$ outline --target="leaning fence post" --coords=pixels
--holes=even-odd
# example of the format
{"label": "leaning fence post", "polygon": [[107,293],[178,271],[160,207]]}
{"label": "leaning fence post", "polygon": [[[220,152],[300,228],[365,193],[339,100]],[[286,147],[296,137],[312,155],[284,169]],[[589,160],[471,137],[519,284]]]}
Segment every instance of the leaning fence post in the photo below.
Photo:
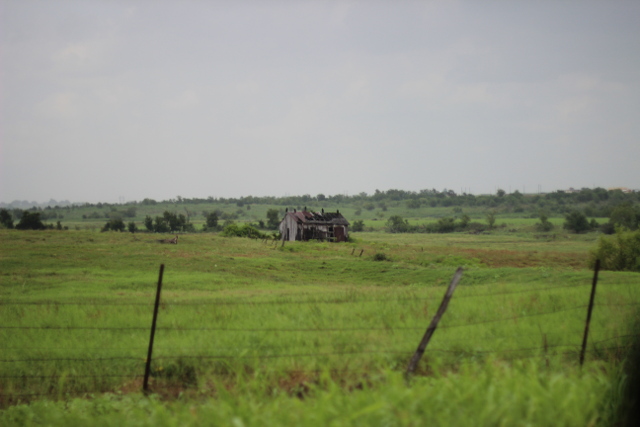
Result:
{"label": "leaning fence post", "polygon": [[584,362],[584,358],[586,350],[589,329],[595,295],[597,280],[598,282],[598,274],[600,267],[600,260],[597,258],[594,269],[594,274],[592,282],[592,286],[587,316],[585,327],[581,352],[580,357],[580,366],[582,366]]}
{"label": "leaning fence post", "polygon": [[144,379],[143,386],[143,391],[145,394],[148,393],[148,381],[150,373],[150,369],[152,357],[153,346],[156,326],[158,310],[159,306],[161,290],[164,267],[164,264],[161,264],[160,269],[158,282],[153,316],[150,337],[148,352],[146,363]]}
{"label": "leaning fence post", "polygon": [[419,361],[423,354],[440,320],[446,309],[455,289],[461,278],[463,272],[463,268],[459,267],[454,275],[442,301],[440,306],[428,327],[421,341],[408,366],[406,374],[412,374],[415,370]]}

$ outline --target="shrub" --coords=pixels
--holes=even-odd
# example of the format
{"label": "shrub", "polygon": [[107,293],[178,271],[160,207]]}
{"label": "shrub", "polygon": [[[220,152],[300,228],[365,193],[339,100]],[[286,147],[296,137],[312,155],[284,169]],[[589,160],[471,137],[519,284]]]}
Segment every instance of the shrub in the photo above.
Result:
{"label": "shrub", "polygon": [[605,234],[610,235],[615,233],[615,227],[610,221],[599,226],[599,231]]}
{"label": "shrub", "polygon": [[266,238],[267,236],[252,226],[250,225],[239,225],[234,223],[227,224],[221,234],[226,237],[236,237],[261,238]]}
{"label": "shrub", "polygon": [[116,218],[108,221],[104,226],[101,231],[103,232],[108,231],[118,231],[123,232],[125,229],[125,224],[122,219],[118,218]]}
{"label": "shrub", "polygon": [[455,218],[445,217],[444,218],[440,218],[437,222],[437,227],[438,231],[442,233],[446,233],[455,231]]}
{"label": "shrub", "polygon": [[388,232],[393,233],[400,233],[414,231],[412,227],[408,223],[408,221],[403,219],[400,215],[393,215],[388,219],[386,224]]}
{"label": "shrub", "polygon": [[410,209],[416,209],[420,208],[421,204],[419,200],[415,199],[411,199],[406,202],[407,207]]}
{"label": "shrub", "polygon": [[1,209],[0,212],[0,224],[4,227],[9,229],[13,229],[14,225],[12,216],[9,212],[9,211],[5,209]]}
{"label": "shrub", "polygon": [[569,213],[565,216],[565,221],[563,225],[564,229],[572,231],[576,233],[583,233],[589,231],[591,228],[586,216],[582,213],[574,210]]}
{"label": "shrub", "polygon": [[486,218],[489,228],[489,229],[493,229],[496,220],[495,213],[494,211],[491,211],[487,213]]}
{"label": "shrub", "polygon": [[372,257],[373,261],[390,261],[390,258],[384,253],[377,253]]}
{"label": "shrub", "polygon": [[194,227],[188,220],[185,215],[172,213],[168,211],[164,211],[163,216],[157,216],[154,221],[148,214],[145,218],[144,224],[148,231],[151,231],[159,233],[174,232],[178,231],[189,232],[194,231]]}
{"label": "shrub", "polygon": [[268,209],[267,214],[266,212],[267,222],[267,227],[270,229],[278,229],[279,225],[281,221],[280,217],[280,213],[278,209]]}
{"label": "shrub", "polygon": [[485,231],[486,227],[484,224],[477,222],[470,222],[465,229],[472,233],[480,233]]}
{"label": "shrub", "polygon": [[122,210],[122,215],[127,218],[134,218],[136,215],[136,208],[132,206],[123,211]]}
{"label": "shrub", "polygon": [[16,229],[23,230],[42,230],[47,228],[42,222],[40,218],[40,212],[34,212],[24,211],[21,218],[19,222],[16,226]]}
{"label": "shrub", "polygon": [[536,231],[545,232],[551,231],[554,227],[552,223],[548,221],[547,215],[543,213],[539,214],[540,222],[536,224],[535,223],[535,227]]}
{"label": "shrub", "polygon": [[640,211],[636,210],[631,204],[627,202],[620,205],[613,209],[610,215],[610,222],[615,226],[622,226],[631,230],[637,229],[640,221]]}
{"label": "shrub", "polygon": [[149,216],[148,215],[145,217],[144,224],[148,231],[153,231],[153,219]]}
{"label": "shrub", "polygon": [[206,215],[206,229],[209,230],[215,230],[218,228],[218,224],[219,218],[217,212],[213,212]]}
{"label": "shrub", "polygon": [[357,220],[352,224],[351,231],[356,232],[360,232],[364,231],[364,224],[363,220]]}
{"label": "shrub", "polygon": [[640,230],[632,231],[622,227],[616,229],[616,236],[600,236],[598,243],[597,248],[590,253],[589,264],[592,269],[595,264],[596,259],[600,259],[602,269],[609,270],[614,270],[633,271],[640,272]]}
{"label": "shrub", "polygon": [[460,228],[464,229],[467,228],[468,224],[469,224],[471,219],[468,215],[464,214],[463,213],[460,219],[460,225],[459,223]]}

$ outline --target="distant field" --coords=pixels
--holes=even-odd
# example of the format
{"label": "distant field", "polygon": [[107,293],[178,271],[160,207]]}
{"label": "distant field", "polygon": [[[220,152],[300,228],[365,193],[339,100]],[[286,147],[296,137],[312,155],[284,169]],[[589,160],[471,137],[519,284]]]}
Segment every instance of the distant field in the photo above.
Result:
{"label": "distant field", "polygon": [[[354,243],[285,243],[222,237],[212,233],[182,234],[178,245],[160,245],[158,235],[80,231],[24,232],[1,230],[0,279],[1,405],[0,424],[25,425],[27,419],[49,420],[52,424],[122,423],[195,425],[205,419],[223,424],[253,425],[276,424],[337,425],[346,413],[345,425],[379,425],[381,419],[397,425],[484,425],[612,425],[620,402],[621,369],[640,301],[637,273],[601,272],[585,368],[580,370],[578,361],[592,274],[586,267],[586,258],[597,238],[596,234],[534,233],[526,231],[537,219],[498,218],[508,226],[486,234],[425,234],[353,233]],[[458,266],[466,268],[463,278],[409,388],[401,377]],[[140,394],[159,264],[166,265],[153,366],[152,388],[158,395],[147,401]]]}

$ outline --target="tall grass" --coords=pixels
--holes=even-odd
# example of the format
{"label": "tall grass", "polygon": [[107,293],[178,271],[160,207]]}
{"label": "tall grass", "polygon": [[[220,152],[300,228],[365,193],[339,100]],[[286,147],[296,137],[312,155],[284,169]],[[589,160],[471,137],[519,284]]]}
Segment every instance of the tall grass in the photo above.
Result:
{"label": "tall grass", "polygon": [[456,372],[415,379],[408,387],[399,373],[374,374],[368,381],[351,384],[351,388],[332,380],[329,373],[323,373],[316,382],[302,384],[297,392],[268,391],[260,388],[267,386],[258,379],[231,389],[219,382],[215,384],[215,397],[165,402],[157,398],[145,398],[140,395],[107,395],[93,399],[74,399],[64,403],[40,402],[12,407],[0,413],[0,419],[5,426],[56,425],[133,425],[150,426],[241,425],[247,426],[284,425],[324,426],[381,425],[413,426],[418,425],[467,426],[490,425],[529,426],[577,426],[610,424],[616,420],[615,405],[609,404],[618,398],[616,390],[621,386],[614,373],[595,368],[584,373],[575,368],[556,373],[529,362],[509,365],[496,362],[482,365],[471,363],[463,364]]}
{"label": "tall grass", "polygon": [[[636,273],[602,272],[598,289],[586,369],[581,372],[577,364],[590,288],[591,272],[566,261],[562,254],[577,258],[589,251],[589,240],[571,240],[568,250],[563,242],[495,236],[438,236],[432,239],[366,233],[355,244],[295,243],[282,247],[247,239],[222,238],[212,235],[185,235],[179,245],[161,245],[150,235],[78,232],[0,232],[8,250],[1,259],[0,296],[1,390],[5,404],[49,398],[67,400],[68,406],[45,402],[3,410],[3,421],[27,424],[36,419],[113,424],[121,422],[122,410],[165,424],[197,424],[216,411],[221,422],[254,425],[261,419],[280,424],[297,419],[306,425],[379,424],[382,419],[401,425],[423,424],[425,420],[442,425],[497,424],[570,425],[584,425],[613,419],[620,369],[640,297]],[[216,397],[189,410],[191,403],[167,403],[128,395],[141,389],[158,264],[167,264],[153,360],[152,390],[167,395],[182,395],[197,403],[202,396]],[[419,367],[418,376],[408,388],[399,378],[440,302],[449,279],[458,265],[466,265],[465,275]],[[535,252],[559,259],[555,265],[514,268]],[[90,401],[71,400],[74,394],[117,393]],[[374,261],[375,252],[384,252],[389,261]],[[487,265],[493,259],[506,265],[494,269]],[[101,404],[107,416],[97,416]],[[487,245],[486,253],[475,249]]]}

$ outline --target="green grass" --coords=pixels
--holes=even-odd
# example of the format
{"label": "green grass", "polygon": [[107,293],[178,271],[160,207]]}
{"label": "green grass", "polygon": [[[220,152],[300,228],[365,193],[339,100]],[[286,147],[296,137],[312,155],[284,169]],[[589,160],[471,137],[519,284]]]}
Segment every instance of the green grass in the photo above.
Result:
{"label": "green grass", "polygon": [[[0,230],[4,248],[0,256],[0,342],[3,348],[0,366],[3,425],[56,424],[116,424],[124,422],[163,425],[211,423],[255,425],[261,423],[327,425],[393,425],[515,425],[607,425],[615,420],[622,378],[620,372],[634,321],[640,296],[637,273],[601,272],[585,369],[579,370],[578,361],[592,274],[586,267],[586,258],[597,237],[592,234],[539,238],[535,233],[496,231],[486,235],[357,233],[352,244],[288,242],[284,245],[208,234],[182,235],[178,245],[159,245],[156,235],[81,231],[24,232]],[[417,377],[408,388],[401,375],[436,310],[456,267],[465,266],[464,277],[419,367]],[[140,393],[159,264],[166,264],[154,354],[152,388],[160,396],[147,401]],[[375,253],[384,253],[388,261],[374,261]],[[96,398],[73,399],[88,393]]]}
{"label": "green grass", "polygon": [[218,382],[215,396],[166,402],[156,397],[146,398],[139,395],[107,395],[93,399],[73,399],[66,403],[41,402],[9,408],[2,414],[3,426],[24,426],[50,424],[70,426],[81,425],[131,425],[154,426],[239,425],[250,426],[281,425],[330,426],[379,425],[413,426],[418,425],[466,426],[491,425],[526,426],[579,426],[610,423],[616,420],[615,412],[603,402],[614,399],[620,384],[614,376],[606,376],[596,370],[585,372],[573,369],[560,373],[553,373],[528,363],[507,366],[497,363],[483,365],[465,364],[457,372],[446,375],[418,378],[408,387],[399,374],[391,373],[372,376],[369,383],[353,383],[351,389],[340,386],[325,373],[316,384],[302,384],[299,390],[305,390],[305,398],[275,390],[268,392],[245,386],[229,390]]}

